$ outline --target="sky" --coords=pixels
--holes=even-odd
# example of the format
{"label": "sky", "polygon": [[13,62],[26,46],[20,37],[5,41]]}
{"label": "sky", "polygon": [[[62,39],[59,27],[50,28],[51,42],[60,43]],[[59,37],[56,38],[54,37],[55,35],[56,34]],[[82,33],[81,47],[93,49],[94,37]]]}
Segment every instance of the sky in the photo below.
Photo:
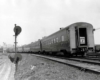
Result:
{"label": "sky", "polygon": [[[15,23],[18,27],[19,25],[22,29],[22,32],[18,35],[17,39],[18,43],[18,45],[21,45],[28,44],[42,38],[42,37],[47,36],[59,30],[59,28],[63,27],[63,28],[67,26],[76,22],[87,22],[92,24],[95,29],[100,28],[100,0],[0,0],[0,45],[2,45],[4,41],[6,44],[13,45],[14,43],[14,31]],[[99,29],[94,32],[94,36],[95,44],[100,44],[100,31]]]}

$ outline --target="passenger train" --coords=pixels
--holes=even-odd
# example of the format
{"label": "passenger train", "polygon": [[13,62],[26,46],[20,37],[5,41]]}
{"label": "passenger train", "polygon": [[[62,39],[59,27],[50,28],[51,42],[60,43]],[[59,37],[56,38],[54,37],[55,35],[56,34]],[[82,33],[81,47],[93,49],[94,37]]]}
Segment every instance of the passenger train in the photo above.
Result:
{"label": "passenger train", "polygon": [[56,32],[48,36],[43,38],[44,39],[39,39],[39,40],[30,44],[29,44],[28,48],[29,46],[29,51],[32,52],[34,52],[44,54],[49,54],[54,55],[62,53],[63,55],[68,56],[79,55],[84,56],[85,54],[85,53],[89,52],[93,52],[95,50],[94,43],[94,38],[93,27],[90,23],[82,22],[76,22],[78,23],[74,23],[64,28],[63,28]]}

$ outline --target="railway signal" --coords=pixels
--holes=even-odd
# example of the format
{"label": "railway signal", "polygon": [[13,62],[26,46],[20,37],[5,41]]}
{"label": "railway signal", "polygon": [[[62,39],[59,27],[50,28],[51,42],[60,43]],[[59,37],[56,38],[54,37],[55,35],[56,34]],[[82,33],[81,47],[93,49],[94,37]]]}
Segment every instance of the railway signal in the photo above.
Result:
{"label": "railway signal", "polygon": [[22,30],[20,26],[16,26],[16,23],[14,28],[15,36],[18,36],[20,34],[21,30]]}
{"label": "railway signal", "polygon": [[17,47],[16,48],[17,44],[17,37],[20,33],[22,30],[20,26],[16,26],[16,23],[14,28],[15,36],[14,34],[15,38],[15,53],[17,53],[16,49]]}
{"label": "railway signal", "polygon": [[17,68],[18,63],[22,58],[21,54],[17,54],[17,37],[20,33],[22,30],[20,26],[16,26],[16,23],[14,28],[15,36],[14,34],[15,38],[15,53],[14,58],[14,62],[16,65],[16,70]]}

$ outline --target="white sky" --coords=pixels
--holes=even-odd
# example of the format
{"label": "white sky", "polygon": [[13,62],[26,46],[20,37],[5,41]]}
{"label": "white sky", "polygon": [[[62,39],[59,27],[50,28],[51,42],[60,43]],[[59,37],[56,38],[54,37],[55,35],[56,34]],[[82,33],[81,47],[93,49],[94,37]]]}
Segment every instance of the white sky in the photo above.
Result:
{"label": "white sky", "polygon": [[[15,24],[19,25],[22,29],[22,31],[18,37],[18,45],[28,44],[42,38],[42,37],[47,36],[59,30],[60,27],[65,27],[73,23],[78,22],[86,22],[91,23],[94,27],[95,28],[100,28],[100,0],[0,0],[0,46],[4,42],[8,44],[14,44],[14,30],[13,32],[14,24]],[[94,33],[95,42],[96,44],[100,44],[100,30],[96,30]]]}

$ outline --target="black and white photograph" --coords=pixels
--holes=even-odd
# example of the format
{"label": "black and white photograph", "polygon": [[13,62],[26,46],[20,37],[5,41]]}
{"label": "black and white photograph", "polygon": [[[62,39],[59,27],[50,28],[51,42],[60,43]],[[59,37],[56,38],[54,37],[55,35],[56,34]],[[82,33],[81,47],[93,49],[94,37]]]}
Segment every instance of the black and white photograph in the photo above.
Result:
{"label": "black and white photograph", "polygon": [[100,80],[100,1],[98,0],[0,0],[0,80]]}

